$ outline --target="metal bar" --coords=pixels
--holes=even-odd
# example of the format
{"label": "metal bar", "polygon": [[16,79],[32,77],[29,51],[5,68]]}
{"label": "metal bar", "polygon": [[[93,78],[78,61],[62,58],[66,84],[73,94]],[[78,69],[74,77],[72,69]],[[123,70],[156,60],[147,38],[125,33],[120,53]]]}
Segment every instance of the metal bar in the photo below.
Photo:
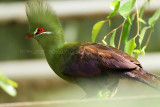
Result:
{"label": "metal bar", "polygon": [[[96,0],[82,1],[76,0],[74,1],[48,1],[52,8],[54,8],[54,9],[59,17],[62,18],[82,18],[87,17],[107,15],[111,10],[109,7],[110,0]],[[27,22],[27,19],[25,13],[25,2],[17,2],[15,3],[0,3],[0,23],[4,23],[8,21],[13,20],[20,22]],[[157,0],[153,1],[152,1],[146,11],[153,11],[159,9],[160,5],[160,2]],[[139,0],[138,3],[138,7],[139,7],[143,4],[144,0]]]}
{"label": "metal bar", "polygon": [[[11,78],[31,78],[48,77],[57,77],[55,73],[52,70],[47,63],[47,61],[43,59],[39,59],[37,60],[28,60],[16,61],[12,61],[0,62],[0,68],[5,74],[7,76]],[[144,56],[141,56],[139,59],[139,60],[144,68],[146,70],[150,72],[159,72],[160,70],[160,60],[156,60],[159,59],[160,59],[160,53],[155,53],[149,54],[149,53]]]}

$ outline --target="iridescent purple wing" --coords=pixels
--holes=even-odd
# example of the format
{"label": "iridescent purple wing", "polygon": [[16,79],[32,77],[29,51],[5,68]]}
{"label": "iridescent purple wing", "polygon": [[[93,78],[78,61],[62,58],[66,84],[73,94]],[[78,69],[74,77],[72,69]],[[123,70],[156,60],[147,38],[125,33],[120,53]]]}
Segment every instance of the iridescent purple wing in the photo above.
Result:
{"label": "iridescent purple wing", "polygon": [[[127,54],[123,52],[118,50],[118,48],[116,52],[116,49],[111,47],[100,44],[92,43],[85,43],[81,44],[78,50],[70,55],[65,63],[64,69],[63,70],[63,74],[70,76],[89,77],[93,76],[100,75],[103,73],[107,73],[115,71],[128,71],[136,69],[139,63],[140,62],[136,61],[129,60],[133,58]],[[124,56],[120,54],[124,53]]]}

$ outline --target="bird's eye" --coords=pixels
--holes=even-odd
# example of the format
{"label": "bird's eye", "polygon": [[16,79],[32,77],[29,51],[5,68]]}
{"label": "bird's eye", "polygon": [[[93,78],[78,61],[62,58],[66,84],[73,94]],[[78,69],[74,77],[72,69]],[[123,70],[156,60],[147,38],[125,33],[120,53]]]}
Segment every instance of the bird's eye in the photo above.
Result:
{"label": "bird's eye", "polygon": [[41,32],[42,30],[43,29],[38,29],[37,32]]}
{"label": "bird's eye", "polygon": [[38,27],[37,30],[38,35],[39,34],[45,31],[45,29],[41,27]]}

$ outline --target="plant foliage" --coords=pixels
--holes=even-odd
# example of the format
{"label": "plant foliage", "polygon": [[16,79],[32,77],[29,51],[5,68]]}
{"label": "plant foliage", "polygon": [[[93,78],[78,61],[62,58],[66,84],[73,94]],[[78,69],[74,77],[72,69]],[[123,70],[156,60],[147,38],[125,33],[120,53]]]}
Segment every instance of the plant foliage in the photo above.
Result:
{"label": "plant foliage", "polygon": [[4,76],[6,75],[2,74],[4,73],[0,71],[0,88],[2,88],[5,92],[11,96],[16,96],[17,93],[15,88],[19,87],[17,86],[19,85],[15,82],[11,80]]}
{"label": "plant foliage", "polygon": [[[119,50],[121,43],[121,38],[124,45],[124,52],[128,53],[128,54],[133,56],[136,58],[138,58],[139,54],[145,55],[145,50],[147,47],[151,36],[154,29],[154,25],[159,18],[160,16],[160,9],[159,9],[149,18],[148,23],[148,25],[143,19],[143,15],[147,5],[150,1],[151,0],[146,0],[140,9],[140,10],[138,9],[137,2],[136,0],[130,0],[126,1],[122,6],[121,0],[114,0],[109,5],[112,10],[112,12],[108,15],[104,21],[101,21],[95,24],[92,31],[92,42],[95,42],[96,36],[97,38],[98,33],[102,27],[103,24],[107,22],[111,23],[111,20],[117,13],[119,9],[119,13],[124,19],[123,23],[109,32],[107,35],[106,34],[102,40],[102,41],[104,44],[108,44],[105,40],[108,36],[112,34],[112,35],[110,38],[110,45],[114,47],[116,47],[115,43],[116,31],[121,28],[121,34],[120,32],[119,42],[117,47]],[[137,32],[135,36],[128,40],[129,37],[127,36],[130,34],[130,30],[132,26],[132,24],[134,20],[136,20],[137,26]],[[144,40],[146,33],[147,30],[150,30],[149,37],[148,35],[148,39],[146,42],[142,40]],[[132,12],[134,8],[136,8],[136,12]],[[141,24],[144,24],[144,27],[142,28]],[[136,44],[136,39],[139,42],[137,43]],[[145,46],[141,44],[144,42]]]}

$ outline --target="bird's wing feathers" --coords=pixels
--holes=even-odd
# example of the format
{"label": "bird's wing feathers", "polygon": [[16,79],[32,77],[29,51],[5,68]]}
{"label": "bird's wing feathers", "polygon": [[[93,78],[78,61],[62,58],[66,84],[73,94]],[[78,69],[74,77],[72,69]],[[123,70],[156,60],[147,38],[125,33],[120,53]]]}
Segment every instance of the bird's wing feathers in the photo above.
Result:
{"label": "bird's wing feathers", "polygon": [[120,70],[123,71],[128,70],[126,71],[132,70],[137,68],[137,64],[134,64],[139,62],[133,62],[128,59],[127,59],[121,55],[117,53],[116,53],[115,49],[114,52],[111,47],[99,44],[93,43],[84,43],[80,45],[78,51],[74,52],[74,54],[72,53],[73,54],[69,56],[67,61],[65,63],[65,67],[63,71],[63,74],[71,76],[79,76],[88,77],[96,75],[100,75],[102,72],[116,71]]}

